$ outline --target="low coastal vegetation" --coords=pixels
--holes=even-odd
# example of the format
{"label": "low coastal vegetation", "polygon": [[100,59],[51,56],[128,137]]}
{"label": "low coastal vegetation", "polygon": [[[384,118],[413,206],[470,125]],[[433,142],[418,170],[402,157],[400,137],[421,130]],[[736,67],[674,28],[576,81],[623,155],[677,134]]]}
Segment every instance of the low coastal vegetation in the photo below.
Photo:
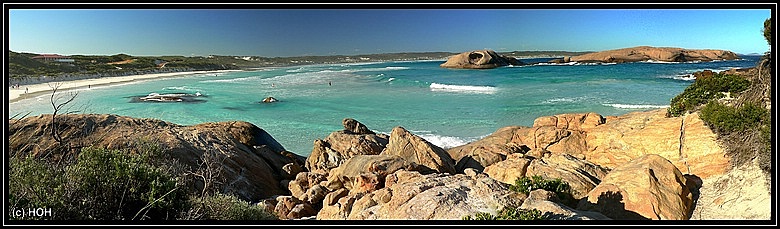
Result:
{"label": "low coastal vegetation", "polygon": [[[245,220],[256,220],[277,219],[273,214],[260,207],[241,200],[234,196],[217,192],[203,192],[189,188],[194,179],[187,176],[188,170],[178,163],[164,158],[162,149],[151,143],[143,143],[134,153],[124,150],[113,150],[91,147],[82,148],[76,158],[59,160],[49,157],[18,156],[10,158],[11,168],[9,174],[9,204],[12,209],[52,209],[53,213],[49,216],[36,218],[50,220]],[[25,219],[37,219],[33,216]]]}
{"label": "low coastal vegetation", "polygon": [[695,80],[695,82],[688,87],[680,94],[674,97],[671,101],[670,107],[668,109],[669,114],[674,117],[678,117],[688,112],[693,111],[701,105],[706,104],[710,101],[726,97],[727,93],[732,94],[741,92],[747,89],[750,84],[748,80],[743,77],[729,74],[719,74],[721,73],[706,77],[700,77]]}
{"label": "low coastal vegetation", "polygon": [[[700,112],[700,117],[718,136],[718,140],[724,144],[728,155],[732,157],[732,165],[737,166],[750,162],[757,158],[761,168],[767,173],[772,171],[771,155],[772,141],[772,120],[770,106],[772,82],[771,70],[772,64],[771,53],[767,52],[755,67],[741,71],[729,71],[706,76],[697,77],[694,83],[689,86],[679,95],[673,98],[667,112],[667,116],[677,117],[687,113]],[[765,20],[762,33],[768,44],[772,46],[772,20],[770,18]]]}
{"label": "low coastal vegetation", "polygon": [[520,178],[516,179],[514,185],[510,186],[510,190],[526,194],[528,194],[532,191],[537,189],[541,189],[553,192],[562,200],[567,199],[571,196],[570,194],[571,188],[569,184],[565,182],[560,178],[552,179],[545,179],[540,176],[532,176],[531,178],[525,177]]}
{"label": "low coastal vegetation", "polygon": [[540,210],[534,209],[526,210],[528,209],[512,208],[505,208],[498,211],[496,216],[489,213],[478,213],[473,216],[467,216],[463,217],[463,220],[548,220],[544,216]]}

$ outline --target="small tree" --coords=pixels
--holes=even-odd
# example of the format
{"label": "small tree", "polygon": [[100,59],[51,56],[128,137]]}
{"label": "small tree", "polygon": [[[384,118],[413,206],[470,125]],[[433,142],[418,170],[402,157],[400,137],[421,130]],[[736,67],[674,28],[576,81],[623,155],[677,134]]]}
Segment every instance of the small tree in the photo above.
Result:
{"label": "small tree", "polygon": [[58,113],[62,110],[64,106],[72,102],[78,96],[78,92],[70,92],[66,101],[58,104],[59,100],[63,98],[63,96],[57,96],[57,91],[62,84],[60,83],[53,84],[49,84],[49,87],[53,89],[50,98],[50,102],[53,108],[51,123],[51,135],[60,145],[65,144],[60,134],[59,126],[57,123],[57,117]]}
{"label": "small tree", "polygon": [[767,42],[771,47],[772,43],[772,23],[771,18],[767,18],[764,23],[764,27],[762,31],[763,33],[763,35]]}

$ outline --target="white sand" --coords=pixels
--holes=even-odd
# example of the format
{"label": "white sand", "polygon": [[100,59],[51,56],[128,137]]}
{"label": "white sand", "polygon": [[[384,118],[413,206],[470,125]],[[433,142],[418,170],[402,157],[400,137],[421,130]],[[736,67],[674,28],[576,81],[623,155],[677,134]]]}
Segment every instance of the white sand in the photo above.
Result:
{"label": "white sand", "polygon": [[59,92],[80,88],[85,88],[93,86],[107,85],[121,83],[169,77],[188,75],[195,74],[228,72],[237,71],[242,71],[240,70],[216,70],[212,71],[200,71],[178,72],[137,75],[110,77],[104,77],[98,78],[77,80],[54,82],[26,85],[22,85],[18,88],[9,88],[9,102],[13,102],[22,99],[45,93],[50,93],[54,87],[58,85],[57,90]]}

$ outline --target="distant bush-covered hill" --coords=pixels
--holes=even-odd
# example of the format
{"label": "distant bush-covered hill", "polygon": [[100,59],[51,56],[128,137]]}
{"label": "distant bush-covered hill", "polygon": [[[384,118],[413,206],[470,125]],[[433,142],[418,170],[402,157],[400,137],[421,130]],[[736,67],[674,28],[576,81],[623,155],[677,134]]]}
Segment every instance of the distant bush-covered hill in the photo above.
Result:
{"label": "distant bush-covered hill", "polygon": [[[66,56],[70,60],[62,62],[41,60],[33,58],[42,54],[9,51],[8,57],[9,79],[37,78],[43,76],[55,78],[61,77],[98,75],[103,76],[111,76],[157,72],[208,70],[248,69],[252,68],[293,66],[298,65],[346,63],[367,62],[431,60],[445,59],[458,53],[444,52],[416,52],[394,53],[351,55],[279,57],[240,56],[225,56],[217,55],[188,57],[184,56],[132,56],[127,54],[105,55],[78,55]],[[504,53],[515,57],[536,56],[561,56],[581,54],[583,52],[543,51],[515,51]]]}

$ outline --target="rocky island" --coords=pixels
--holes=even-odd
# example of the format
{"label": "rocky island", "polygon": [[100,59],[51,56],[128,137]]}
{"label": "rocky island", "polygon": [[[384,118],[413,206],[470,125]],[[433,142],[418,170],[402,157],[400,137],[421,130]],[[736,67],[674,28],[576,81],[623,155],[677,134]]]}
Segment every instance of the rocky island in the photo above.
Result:
{"label": "rocky island", "polygon": [[723,60],[730,60],[739,59],[736,53],[725,50],[699,49],[688,49],[669,47],[661,47],[639,46],[635,47],[627,48],[603,51],[568,57],[551,61],[557,63],[575,62],[588,63],[596,62],[599,63],[621,63],[645,61],[674,62],[706,61]]}
{"label": "rocky island", "polygon": [[522,65],[523,63],[515,58],[497,54],[494,50],[476,50],[474,51],[466,52],[455,55],[449,57],[446,62],[439,65],[444,68],[480,69],[487,69],[511,65]]}

